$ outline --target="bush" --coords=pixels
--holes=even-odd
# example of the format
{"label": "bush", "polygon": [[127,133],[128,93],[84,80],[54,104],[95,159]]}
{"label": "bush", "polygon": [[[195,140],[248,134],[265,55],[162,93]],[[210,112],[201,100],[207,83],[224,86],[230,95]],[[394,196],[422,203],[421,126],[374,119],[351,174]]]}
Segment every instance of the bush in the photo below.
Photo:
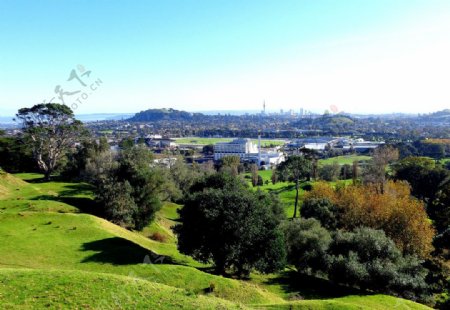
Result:
{"label": "bush", "polygon": [[329,232],[321,226],[319,221],[312,219],[295,219],[284,223],[283,228],[285,239],[287,258],[288,262],[296,267],[298,271],[316,271],[323,270],[325,265],[325,254],[332,240]]}
{"label": "bush", "polygon": [[400,295],[410,299],[416,299],[422,297],[426,293],[428,288],[425,280],[427,273],[426,269],[422,267],[421,262],[414,256],[402,256],[401,251],[396,247],[394,242],[386,236],[383,231],[369,228],[359,228],[352,232],[336,232],[333,241],[330,246],[327,258],[328,264],[328,275],[330,279],[337,283],[349,285],[384,293]]}

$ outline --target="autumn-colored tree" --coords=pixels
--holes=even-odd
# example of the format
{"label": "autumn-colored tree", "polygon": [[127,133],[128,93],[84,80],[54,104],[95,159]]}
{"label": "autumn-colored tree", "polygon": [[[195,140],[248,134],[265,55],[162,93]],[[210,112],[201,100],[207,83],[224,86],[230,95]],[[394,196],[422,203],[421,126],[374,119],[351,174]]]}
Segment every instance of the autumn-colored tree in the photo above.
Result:
{"label": "autumn-colored tree", "polygon": [[415,254],[423,258],[427,257],[432,250],[432,240],[435,232],[429,220],[423,204],[421,201],[411,196],[409,185],[405,182],[398,182],[388,181],[384,186],[384,191],[380,192],[379,187],[375,184],[339,187],[335,189],[326,183],[319,183],[314,186],[313,190],[305,195],[305,203],[314,199],[327,199],[336,206],[340,214],[338,228],[346,230],[351,230],[362,226],[384,230],[387,236],[392,239],[405,254]]}

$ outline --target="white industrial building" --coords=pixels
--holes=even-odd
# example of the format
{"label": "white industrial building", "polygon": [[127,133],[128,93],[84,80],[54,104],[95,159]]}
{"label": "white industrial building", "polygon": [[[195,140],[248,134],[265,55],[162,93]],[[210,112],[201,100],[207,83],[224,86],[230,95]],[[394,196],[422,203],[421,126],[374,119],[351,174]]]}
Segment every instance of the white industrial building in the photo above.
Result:
{"label": "white industrial building", "polygon": [[260,137],[258,145],[254,144],[250,139],[246,139],[240,138],[234,140],[230,142],[222,142],[214,144],[214,160],[217,161],[227,156],[237,156],[241,158],[241,162],[253,162],[261,166],[266,166],[277,165],[285,160],[284,154],[276,151],[265,151],[261,150]]}
{"label": "white industrial building", "polygon": [[246,159],[251,156],[258,154],[258,148],[256,144],[252,143],[251,139],[236,139],[230,142],[219,142],[214,145],[214,160],[219,160],[226,156],[238,156],[242,159]]}

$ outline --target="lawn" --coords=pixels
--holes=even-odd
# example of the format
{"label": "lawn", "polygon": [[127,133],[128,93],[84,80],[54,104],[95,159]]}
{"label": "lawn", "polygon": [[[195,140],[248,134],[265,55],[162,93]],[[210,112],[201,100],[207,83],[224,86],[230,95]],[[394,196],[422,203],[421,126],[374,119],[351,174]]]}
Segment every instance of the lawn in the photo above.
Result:
{"label": "lawn", "polygon": [[359,161],[357,162],[363,161],[367,161],[371,159],[371,157],[370,156],[360,155],[343,155],[345,156],[340,156],[324,159],[320,159],[319,161],[319,165],[321,165],[332,164],[336,162],[340,165],[346,165],[344,164],[352,165],[354,161]]}
{"label": "lawn", "polygon": [[[285,308],[292,307],[300,309],[315,306],[331,309],[345,305],[359,307],[367,297],[347,297],[343,300],[326,297],[325,301],[320,300],[290,301],[289,298],[298,290],[283,282],[283,278],[277,275],[253,275],[250,281],[241,281],[208,273],[209,267],[179,253],[176,246],[176,239],[170,228],[178,219],[178,205],[167,203],[157,215],[156,220],[142,232],[129,231],[102,219],[83,212],[96,210],[92,198],[92,189],[88,184],[52,181],[44,182],[39,174],[20,174],[16,177],[2,173],[0,180],[0,302],[3,308],[45,308],[67,307],[72,308],[171,308],[202,309],[252,307]],[[169,237],[165,242],[158,242],[150,239],[146,236],[155,232],[166,233]],[[398,299],[384,296],[392,300],[379,308],[388,310]],[[405,309],[426,308],[413,303]],[[272,185],[273,190],[283,189],[283,184]],[[265,179],[270,178],[270,172],[263,172]],[[215,291],[207,293],[212,284]]]}
{"label": "lawn", "polygon": [[[264,191],[278,195],[279,198],[284,207],[285,212],[286,216],[290,218],[293,216],[295,205],[295,198],[296,194],[295,187],[295,183],[291,182],[277,182],[276,184],[272,184],[271,179],[272,174],[272,170],[261,170],[257,173],[262,177],[264,185],[254,188],[256,189],[258,188]],[[298,212],[299,212],[302,204],[303,198],[305,194],[304,186],[309,184],[314,186],[314,181],[309,182],[303,182],[300,184],[299,195],[299,203]],[[341,180],[343,181],[331,182],[329,184],[335,185],[339,182],[350,183],[352,180]],[[250,172],[244,175],[251,186]],[[300,214],[297,212],[297,216]]]}

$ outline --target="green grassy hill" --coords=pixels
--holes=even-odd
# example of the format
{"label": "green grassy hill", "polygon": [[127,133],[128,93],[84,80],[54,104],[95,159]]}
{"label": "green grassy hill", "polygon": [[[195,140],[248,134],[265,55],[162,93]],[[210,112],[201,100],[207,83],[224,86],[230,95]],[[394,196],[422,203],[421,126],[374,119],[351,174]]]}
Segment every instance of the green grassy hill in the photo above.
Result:
{"label": "green grassy hill", "polygon": [[[2,173],[0,177],[0,304],[10,308],[49,307],[134,309],[139,308],[178,308],[181,304],[185,309],[198,308],[213,309],[217,308],[256,307],[284,308],[290,304],[296,308],[308,308],[315,305],[332,309],[339,304],[339,299],[287,302],[283,284],[272,284],[261,274],[261,281],[240,281],[211,274],[207,272],[209,266],[202,265],[177,251],[175,237],[169,228],[177,221],[176,205],[167,203],[157,216],[157,220],[142,232],[132,232],[94,216],[82,212],[95,210],[90,186],[82,183],[44,182],[36,174],[21,174],[17,177]],[[164,242],[157,242],[146,237],[156,232],[168,235]],[[365,296],[345,301],[356,306],[364,303]],[[396,302],[402,300],[384,296]],[[420,305],[411,303],[415,307],[426,308]],[[210,292],[211,285],[215,289]]]}
{"label": "green grassy hill", "polygon": [[56,270],[0,269],[0,292],[0,299],[3,309],[15,308],[19,306],[23,308],[49,308],[58,309],[62,307],[69,309],[181,309],[244,309],[245,307],[228,301],[217,298],[195,294],[188,291],[140,279],[124,276],[91,272]]}

